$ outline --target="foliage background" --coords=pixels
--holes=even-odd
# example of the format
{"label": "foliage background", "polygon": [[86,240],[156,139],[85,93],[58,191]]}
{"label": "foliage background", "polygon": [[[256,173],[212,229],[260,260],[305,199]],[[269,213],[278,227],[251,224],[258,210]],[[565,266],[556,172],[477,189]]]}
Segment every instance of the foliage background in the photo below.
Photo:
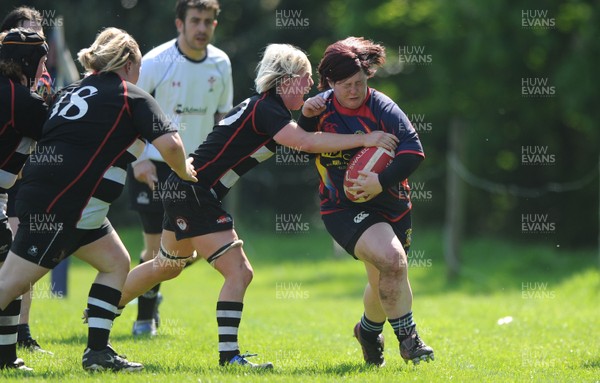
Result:
{"label": "foliage background", "polygon": [[[473,175],[503,185],[514,185],[509,193],[493,193],[470,185],[466,190],[466,231],[470,235],[492,234],[515,241],[543,241],[554,247],[596,246],[598,238],[599,103],[598,76],[595,66],[600,60],[598,1],[570,0],[556,1],[492,0],[483,2],[471,0],[444,1],[440,0],[307,0],[300,2],[288,0],[223,0],[215,43],[229,54],[233,67],[236,104],[252,93],[254,70],[262,48],[269,43],[291,43],[307,51],[315,69],[325,47],[336,40],[351,35],[365,36],[387,46],[388,63],[369,84],[393,98],[409,116],[420,116],[429,128],[419,132],[428,158],[411,179],[427,191],[429,198],[415,204],[415,225],[439,227],[443,223],[446,200],[448,129],[453,123],[465,126],[464,151],[458,157]],[[25,1],[4,0],[0,6],[3,15],[15,5],[27,4],[44,11],[47,16],[63,14],[66,39],[73,55],[80,49],[89,45],[102,27],[115,26],[127,30],[139,41],[142,53],[177,35],[174,25],[174,1],[143,0]],[[319,225],[316,196],[317,176],[311,163],[281,164],[270,161],[241,182],[231,204],[243,209],[238,218],[272,230],[277,214],[302,213],[303,219]],[[522,215],[546,213],[548,221],[555,224],[555,231],[535,235],[522,233]],[[521,86],[524,79],[546,79],[555,90],[553,97],[524,97]],[[521,158],[523,147],[545,148],[555,159],[550,163],[534,166],[524,164]],[[431,61],[426,66],[402,62],[402,49],[419,49]],[[555,182],[562,184],[587,179],[572,192],[553,193],[548,185]],[[531,19],[538,10],[538,21],[552,20],[552,27],[523,27],[524,19]],[[135,223],[126,209],[113,209],[113,222]],[[287,12],[287,19],[307,20],[298,28],[280,26]],[[523,188],[532,188],[538,196],[519,196]]]}

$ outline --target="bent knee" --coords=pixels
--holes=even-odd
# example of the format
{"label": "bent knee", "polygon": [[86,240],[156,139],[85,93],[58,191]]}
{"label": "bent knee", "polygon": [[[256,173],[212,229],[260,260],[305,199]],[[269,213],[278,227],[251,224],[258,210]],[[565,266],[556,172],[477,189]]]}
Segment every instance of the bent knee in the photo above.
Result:
{"label": "bent knee", "polygon": [[377,265],[381,272],[382,271],[397,273],[401,274],[406,273],[408,266],[407,258],[404,251],[393,246],[390,246],[385,249],[377,259]]}

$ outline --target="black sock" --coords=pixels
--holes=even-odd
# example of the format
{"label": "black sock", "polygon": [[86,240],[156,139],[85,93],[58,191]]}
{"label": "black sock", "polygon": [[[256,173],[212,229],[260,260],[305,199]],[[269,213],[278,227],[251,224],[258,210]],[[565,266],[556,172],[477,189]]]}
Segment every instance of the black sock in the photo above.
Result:
{"label": "black sock", "polygon": [[238,331],[243,308],[243,302],[235,302],[217,301],[217,316],[219,347],[219,363],[222,365],[228,362],[235,356],[239,354],[238,337]]}
{"label": "black sock", "polygon": [[17,327],[19,320],[21,305],[21,296],[12,301],[8,305],[4,310],[0,310],[0,367],[14,362],[17,358],[16,350],[17,334]]}
{"label": "black sock", "polygon": [[152,320],[156,308],[158,296],[158,292],[160,288],[160,282],[151,289],[144,294],[138,297],[138,312],[137,319],[138,321],[145,320]]}
{"label": "black sock", "polygon": [[361,337],[369,342],[374,343],[377,339],[378,335],[383,331],[383,327],[386,322],[374,322],[368,319],[364,313],[360,323],[360,331]]}
{"label": "black sock", "polygon": [[24,323],[22,324],[18,324],[17,329],[17,333],[18,335],[17,340],[18,342],[33,338],[31,336],[29,324],[28,323]]}
{"label": "black sock", "polygon": [[101,350],[107,347],[111,328],[118,309],[116,309],[121,297],[121,292],[113,288],[101,284],[93,283],[88,298],[88,343],[87,347],[93,350]]}
{"label": "black sock", "polygon": [[413,315],[411,310],[410,312],[396,319],[390,319],[388,320],[394,330],[394,332],[400,342],[409,336],[412,332],[416,325],[413,320]]}

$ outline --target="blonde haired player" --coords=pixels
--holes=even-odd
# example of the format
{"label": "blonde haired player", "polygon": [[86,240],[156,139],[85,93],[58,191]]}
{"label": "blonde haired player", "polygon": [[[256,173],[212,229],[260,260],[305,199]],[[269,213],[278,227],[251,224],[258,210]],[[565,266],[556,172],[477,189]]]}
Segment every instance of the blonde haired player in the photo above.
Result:
{"label": "blonde haired player", "polygon": [[[37,145],[42,152],[51,149],[60,161],[29,162],[24,168],[22,185],[15,201],[20,224],[10,251],[0,273],[0,314],[6,314],[7,308],[18,307],[18,297],[65,258],[74,254],[99,271],[88,294],[88,339],[82,360],[83,369],[90,370],[139,371],[143,366],[123,358],[107,343],[130,264],[129,254],[106,217],[111,204],[121,193],[126,177],[125,167],[142,153],[144,145],[142,139],[147,139],[157,147],[173,169],[183,179],[195,181],[195,172],[186,160],[179,134],[168,124],[153,125],[151,121],[164,119],[159,107],[150,95],[134,85],[139,76],[141,54],[137,43],[127,32],[114,28],[107,28],[98,34],[93,44],[79,52],[78,59],[88,73],[84,79],[65,88],[58,93],[44,125],[44,135]],[[6,326],[10,321],[0,317],[0,325]],[[0,55],[4,53],[8,37],[4,41]]]}

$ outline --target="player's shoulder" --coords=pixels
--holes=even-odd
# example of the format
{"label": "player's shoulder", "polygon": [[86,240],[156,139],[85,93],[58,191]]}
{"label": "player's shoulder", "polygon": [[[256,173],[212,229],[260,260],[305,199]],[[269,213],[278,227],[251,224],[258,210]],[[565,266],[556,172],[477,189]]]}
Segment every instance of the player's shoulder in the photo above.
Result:
{"label": "player's shoulder", "polygon": [[220,62],[229,64],[230,60],[227,54],[222,50],[211,44],[210,43],[207,47],[207,58],[216,62]]}
{"label": "player's shoulder", "polygon": [[397,105],[394,100],[393,101],[390,97],[383,93],[373,88],[370,88],[371,97],[373,101],[373,102],[384,105]]}
{"label": "player's shoulder", "polygon": [[380,110],[397,114],[403,114],[403,113],[398,104],[387,95],[375,89],[370,88],[370,106],[373,111]]}
{"label": "player's shoulder", "polygon": [[176,39],[172,39],[160,45],[155,47],[145,54],[142,58],[142,62],[164,62],[167,60],[157,60],[157,58],[162,56],[169,55],[180,55],[175,45]]}
{"label": "player's shoulder", "polygon": [[15,84],[14,91],[14,95],[17,105],[21,105],[22,109],[27,110],[31,112],[47,109],[47,105],[42,97],[25,86],[21,84]]}

